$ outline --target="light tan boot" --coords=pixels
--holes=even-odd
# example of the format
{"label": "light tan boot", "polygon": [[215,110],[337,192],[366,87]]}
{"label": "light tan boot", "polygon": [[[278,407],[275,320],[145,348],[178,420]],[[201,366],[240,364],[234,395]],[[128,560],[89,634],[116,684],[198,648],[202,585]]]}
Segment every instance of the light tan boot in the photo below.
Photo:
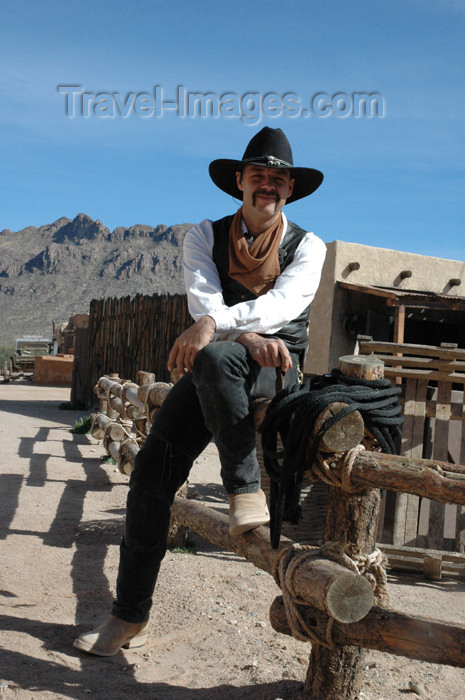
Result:
{"label": "light tan boot", "polygon": [[74,647],[88,653],[100,656],[113,656],[117,654],[121,648],[135,648],[143,646],[147,640],[147,632],[148,622],[138,623],[130,623],[111,615],[108,620],[95,629],[83,634],[74,641]]}
{"label": "light tan boot", "polygon": [[268,523],[270,519],[269,513],[264,492],[260,490],[254,493],[233,494],[229,495],[229,530],[231,535],[238,535]]}

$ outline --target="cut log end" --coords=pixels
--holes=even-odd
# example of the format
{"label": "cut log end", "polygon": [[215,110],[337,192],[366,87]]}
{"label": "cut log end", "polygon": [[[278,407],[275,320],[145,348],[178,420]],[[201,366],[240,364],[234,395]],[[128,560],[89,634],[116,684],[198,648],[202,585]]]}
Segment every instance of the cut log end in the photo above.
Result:
{"label": "cut log end", "polygon": [[[357,410],[344,417],[326,431],[320,443],[320,450],[328,452],[344,452],[358,445],[364,437],[364,422],[362,416]],[[348,405],[340,402],[336,402],[331,404],[320,414],[315,423],[314,432],[317,433],[325,422],[342,411]]]}
{"label": "cut log end", "polygon": [[374,355],[362,356],[358,355],[356,356],[344,356],[339,358],[339,368],[345,375],[356,378],[360,378],[368,380],[376,380],[384,377],[384,362]]}
{"label": "cut log end", "polygon": [[155,382],[155,374],[150,372],[140,370],[137,374],[137,384],[140,386],[151,384]]}
{"label": "cut log end", "polygon": [[368,580],[362,576],[354,576],[351,572],[345,575],[339,576],[332,584],[327,592],[326,605],[329,614],[337,620],[343,623],[349,623],[356,622],[364,618],[374,604],[374,596],[372,587]]}
{"label": "cut log end", "polygon": [[160,407],[171,389],[173,385],[163,382],[156,382],[158,383],[152,384],[149,390],[148,401],[150,405],[156,407]]}

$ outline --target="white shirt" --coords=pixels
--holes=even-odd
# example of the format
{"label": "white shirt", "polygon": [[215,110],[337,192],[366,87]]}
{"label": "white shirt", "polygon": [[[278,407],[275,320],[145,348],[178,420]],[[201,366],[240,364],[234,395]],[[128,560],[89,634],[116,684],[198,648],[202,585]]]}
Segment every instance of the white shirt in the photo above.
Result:
{"label": "white shirt", "polygon": [[[188,231],[184,241],[183,265],[189,312],[196,321],[205,315],[211,316],[217,325],[214,340],[225,339],[233,340],[243,333],[252,332],[263,334],[273,334],[299,315],[312,301],[318,287],[326,251],[325,243],[311,232],[306,233],[295,252],[294,259],[278,277],[272,289],[254,300],[242,302],[229,307],[224,302],[219,274],[212,257],[214,240],[212,224],[211,220],[205,220]],[[289,226],[286,217],[283,213],[283,238]]]}

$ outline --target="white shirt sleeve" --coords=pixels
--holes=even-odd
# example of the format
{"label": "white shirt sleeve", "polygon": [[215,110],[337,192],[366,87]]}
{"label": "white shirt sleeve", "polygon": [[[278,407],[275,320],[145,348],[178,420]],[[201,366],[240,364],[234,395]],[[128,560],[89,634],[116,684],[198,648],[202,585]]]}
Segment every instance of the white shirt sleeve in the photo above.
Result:
{"label": "white shirt sleeve", "polygon": [[[218,270],[212,258],[213,244],[213,230],[211,221],[205,220],[187,233],[184,243],[183,267],[189,310],[193,318],[197,320],[206,314],[215,319],[217,334],[228,334],[228,339],[235,339],[243,332],[254,332],[264,334],[273,334],[299,315],[312,301],[317,290],[326,253],[326,247],[322,240],[312,233],[307,233],[297,248],[293,260],[276,280],[273,288],[263,295],[251,301],[245,301],[229,307],[224,302]],[[284,233],[287,228],[287,221],[284,216]]]}

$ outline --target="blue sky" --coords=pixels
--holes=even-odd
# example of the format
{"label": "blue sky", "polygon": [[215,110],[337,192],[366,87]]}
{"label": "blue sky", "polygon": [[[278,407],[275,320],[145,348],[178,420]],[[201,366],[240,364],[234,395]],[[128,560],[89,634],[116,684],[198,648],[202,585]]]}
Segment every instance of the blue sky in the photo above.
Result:
{"label": "blue sky", "polygon": [[[0,228],[19,229],[85,213],[109,227],[184,223],[222,216],[235,210],[237,204],[210,182],[207,164],[216,157],[240,158],[249,139],[264,125],[283,128],[293,146],[294,164],[319,168],[326,175],[322,187],[312,196],[285,208],[288,217],[330,242],[336,239],[465,261],[464,213],[465,5],[461,0],[365,0],[333,0],[273,2],[151,1],[115,2],[2,0],[0,143]],[[265,116],[253,124],[238,116],[182,117],[167,109],[162,117],[138,115],[133,109],[128,117],[99,117],[90,109],[90,117],[66,116],[65,95],[56,90],[57,86],[78,85],[88,93],[153,94],[155,85],[161,86],[164,100],[173,100],[178,84],[189,92],[267,95],[295,93],[307,107],[316,94],[378,93],[384,97],[384,117],[323,116]]]}

